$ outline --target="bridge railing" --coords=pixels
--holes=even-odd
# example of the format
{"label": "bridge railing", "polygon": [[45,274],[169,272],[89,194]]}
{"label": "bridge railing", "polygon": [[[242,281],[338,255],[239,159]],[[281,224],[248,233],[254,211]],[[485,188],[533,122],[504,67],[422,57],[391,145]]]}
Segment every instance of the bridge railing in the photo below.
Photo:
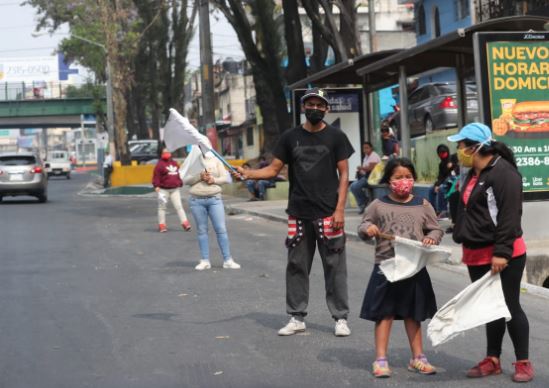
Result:
{"label": "bridge railing", "polygon": [[96,97],[105,98],[105,85],[89,83],[69,83],[60,81],[44,82],[40,82],[6,82],[0,83],[0,101],[34,100],[41,99],[55,99],[78,98],[92,98]]}

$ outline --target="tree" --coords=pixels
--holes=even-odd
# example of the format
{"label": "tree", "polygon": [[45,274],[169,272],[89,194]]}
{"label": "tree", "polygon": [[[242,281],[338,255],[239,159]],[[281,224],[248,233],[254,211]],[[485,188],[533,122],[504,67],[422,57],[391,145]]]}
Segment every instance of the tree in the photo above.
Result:
{"label": "tree", "polygon": [[[329,47],[334,51],[336,62],[344,61],[361,54],[359,36],[356,26],[356,0],[300,0],[312,25],[313,51],[310,61],[310,68],[307,68],[301,23],[298,6],[299,2],[295,0],[282,0],[282,9],[278,9],[273,0],[212,0],[218,9],[223,13],[236,32],[247,60],[250,63],[257,96],[257,102],[264,120],[265,142],[265,151],[272,150],[281,131],[288,127],[290,122],[285,91],[286,85],[306,77],[308,73],[323,70]],[[284,30],[285,53],[276,19],[283,16]],[[280,67],[284,56],[288,58],[288,65],[285,71]],[[339,9],[339,24],[333,11],[334,6]]]}
{"label": "tree", "polygon": [[62,23],[68,23],[71,33],[85,38],[104,46],[106,50],[74,38],[64,39],[59,48],[67,58],[78,60],[81,64],[90,68],[96,75],[98,82],[105,82],[107,58],[111,67],[115,121],[115,137],[118,154],[123,164],[129,163],[126,132],[144,137],[149,137],[149,127],[153,128],[157,139],[161,122],[165,118],[170,107],[182,109],[184,98],[184,79],[186,72],[186,60],[189,43],[191,39],[196,11],[194,7],[188,18],[189,0],[99,0],[95,1],[77,0],[29,0],[25,3],[37,8],[39,19],[36,29],[54,32]]}
{"label": "tree", "polygon": [[301,79],[305,78],[307,74],[307,69],[303,36],[297,1],[293,0],[283,0],[282,2],[284,15],[284,27],[286,47],[286,54],[288,59],[288,63],[286,71],[286,79],[289,84],[296,82]]}
{"label": "tree", "polygon": [[253,80],[255,85],[257,103],[263,117],[265,138],[264,147],[267,152],[272,150],[281,132],[290,126],[290,121],[284,89],[285,83],[280,64],[282,56],[281,41],[275,18],[275,3],[271,0],[257,0],[244,2],[236,0],[213,0],[214,3],[227,19],[234,29],[237,35],[247,59],[250,62]]}

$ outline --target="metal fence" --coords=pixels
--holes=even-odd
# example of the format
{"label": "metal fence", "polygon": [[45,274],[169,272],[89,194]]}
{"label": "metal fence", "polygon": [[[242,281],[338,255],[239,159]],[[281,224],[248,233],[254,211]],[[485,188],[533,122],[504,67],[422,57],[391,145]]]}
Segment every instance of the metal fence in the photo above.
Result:
{"label": "metal fence", "polygon": [[52,99],[79,98],[93,98],[98,93],[104,98],[104,87],[101,85],[96,85],[88,83],[77,84],[57,81],[58,82],[8,82],[0,83],[0,101],[23,100]]}

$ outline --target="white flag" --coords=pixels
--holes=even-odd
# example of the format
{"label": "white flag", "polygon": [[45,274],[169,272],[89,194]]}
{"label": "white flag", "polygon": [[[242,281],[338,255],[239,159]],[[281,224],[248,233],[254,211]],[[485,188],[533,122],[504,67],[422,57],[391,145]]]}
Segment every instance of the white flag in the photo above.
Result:
{"label": "white flag", "polygon": [[434,347],[446,342],[453,338],[462,332],[504,317],[508,322],[512,317],[505,302],[499,273],[494,275],[489,272],[481,278],[464,289],[441,308],[437,312],[428,325],[427,333]]}
{"label": "white flag", "polygon": [[174,109],[170,107],[170,114],[167,122],[164,128],[164,140],[167,149],[171,152],[188,145],[198,145],[204,153],[212,149],[211,143],[207,137],[199,132],[189,121],[188,119],[180,114]]}
{"label": "white flag", "polygon": [[202,162],[202,152],[199,146],[195,145],[192,145],[191,150],[185,159],[180,169],[180,176],[182,180],[186,176],[190,176],[198,174],[205,169],[205,167]]}
{"label": "white flag", "polygon": [[416,274],[427,265],[439,262],[447,262],[451,255],[451,251],[448,247],[434,246],[425,246],[419,241],[404,238],[396,236],[393,242],[395,257],[383,260],[379,266],[384,275],[390,282],[394,282],[409,278]]}

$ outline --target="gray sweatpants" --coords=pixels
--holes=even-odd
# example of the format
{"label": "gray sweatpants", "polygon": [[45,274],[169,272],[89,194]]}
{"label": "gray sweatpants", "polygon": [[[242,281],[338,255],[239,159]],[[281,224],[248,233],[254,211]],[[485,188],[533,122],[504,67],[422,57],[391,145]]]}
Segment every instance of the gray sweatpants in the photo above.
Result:
{"label": "gray sweatpants", "polygon": [[321,226],[316,221],[304,220],[299,220],[298,231],[300,225],[302,234],[298,240],[294,239],[293,243],[288,243],[288,262],[286,272],[286,295],[287,313],[299,319],[305,318],[309,299],[309,276],[315,252],[317,245],[323,264],[327,306],[334,320],[347,319],[349,311],[348,302],[346,258],[344,245],[338,250],[331,249],[320,231]]}

